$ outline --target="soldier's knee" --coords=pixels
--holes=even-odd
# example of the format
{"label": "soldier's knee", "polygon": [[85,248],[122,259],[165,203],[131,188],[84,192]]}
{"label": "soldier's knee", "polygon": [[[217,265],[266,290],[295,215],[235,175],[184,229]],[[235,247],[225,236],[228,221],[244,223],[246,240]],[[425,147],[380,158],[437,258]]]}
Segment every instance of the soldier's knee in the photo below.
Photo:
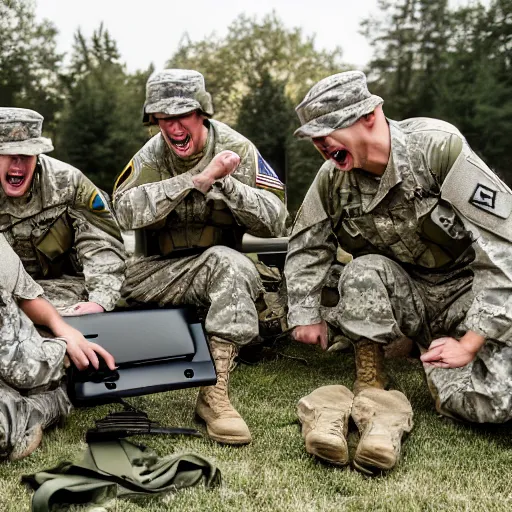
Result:
{"label": "soldier's knee", "polygon": [[215,246],[208,249],[204,254],[216,260],[215,266],[221,270],[225,276],[230,274],[235,279],[240,279],[248,281],[251,285],[259,287],[261,281],[259,274],[255,266],[248,257],[231,248],[223,246]]}
{"label": "soldier's knee", "polygon": [[373,283],[386,281],[388,273],[393,273],[393,266],[396,265],[391,259],[378,255],[366,255],[355,258],[345,266],[341,275],[340,285],[353,287],[355,284],[364,282],[368,287]]}
{"label": "soldier's knee", "polygon": [[512,410],[510,400],[500,393],[494,393],[490,392],[482,393],[471,390],[470,391],[460,390],[445,399],[440,412],[450,416],[458,417],[470,422],[479,423],[504,423],[512,419]]}

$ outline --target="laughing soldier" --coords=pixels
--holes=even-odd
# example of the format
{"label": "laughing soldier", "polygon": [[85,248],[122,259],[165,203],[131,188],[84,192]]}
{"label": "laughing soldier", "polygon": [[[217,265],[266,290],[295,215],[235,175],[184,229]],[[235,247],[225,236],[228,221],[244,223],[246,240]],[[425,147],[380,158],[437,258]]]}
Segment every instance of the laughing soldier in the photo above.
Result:
{"label": "laughing soldier", "polygon": [[124,275],[124,249],[118,227],[101,192],[77,169],[65,163],[42,154],[53,150],[51,140],[41,136],[43,117],[35,111],[18,108],[0,108],[0,229],[22,261],[27,271],[43,288],[46,296],[63,314],[78,315],[112,310],[118,300]]}
{"label": "laughing soldier", "polygon": [[218,385],[201,388],[196,407],[197,414],[206,422],[208,435],[220,443],[245,444],[252,440],[246,423],[230,403],[228,395],[228,379],[239,345],[250,343],[258,334],[258,317],[254,302],[262,292],[262,282],[252,261],[233,249],[244,232],[263,237],[283,235],[287,213],[283,201],[284,187],[274,172],[263,159],[251,142],[221,122],[210,120],[213,110],[210,95],[206,92],[203,75],[195,71],[170,69],[154,73],[148,80],[143,122],[159,126],[160,130],[134,157],[116,183],[114,207],[122,229],[137,230],[145,235],[147,256],[135,259],[128,264],[125,289],[127,300],[165,304],[192,304],[209,307],[205,325],[217,371]]}
{"label": "laughing soldier", "polygon": [[[285,270],[289,299],[289,323],[298,342],[326,345],[326,321],[337,327],[354,342],[356,357],[356,381],[353,393],[343,386],[321,387],[300,401],[298,408],[308,452],[339,465],[349,462],[345,437],[350,414],[362,433],[353,464],[361,470],[390,469],[398,462],[402,433],[412,428],[412,409],[406,397],[398,391],[385,391],[385,378],[382,372],[382,346],[407,335],[419,343],[429,386],[439,413],[471,422],[504,422],[512,418],[512,196],[510,191],[485,165],[454,126],[436,119],[417,118],[396,122],[384,117],[381,98],[369,93],[362,72],[347,72],[328,77],[316,84],[296,109],[302,125],[295,133],[300,138],[310,138],[326,159],[306,197],[294,225]],[[337,244],[355,257],[346,267],[339,281],[339,304],[321,317],[320,294],[325,277],[334,258]]]}

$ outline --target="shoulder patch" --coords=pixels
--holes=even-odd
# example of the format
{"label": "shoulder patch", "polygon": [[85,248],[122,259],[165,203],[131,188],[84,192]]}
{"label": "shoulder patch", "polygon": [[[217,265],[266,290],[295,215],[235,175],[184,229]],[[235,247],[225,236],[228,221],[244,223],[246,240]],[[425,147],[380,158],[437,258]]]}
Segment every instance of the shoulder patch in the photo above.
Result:
{"label": "shoulder patch", "polygon": [[103,213],[109,211],[109,210],[104,200],[99,191],[95,190],[91,195],[88,202],[88,206],[90,210],[96,213]]}
{"label": "shoulder patch", "polygon": [[122,170],[115,180],[113,190],[114,194],[120,186],[132,175],[134,169],[133,164],[133,160],[132,158],[123,170]]}
{"label": "shoulder patch", "polygon": [[508,187],[482,163],[471,155],[465,155],[461,153],[445,179],[441,188],[441,197],[453,205],[459,213],[473,223],[507,240],[512,241],[512,193]]}
{"label": "shoulder patch", "polygon": [[280,180],[278,176],[275,172],[258,152],[257,158],[257,162],[256,185],[265,188],[277,190],[284,191],[284,184]]}
{"label": "shoulder patch", "polygon": [[512,200],[504,193],[494,189],[481,183],[478,183],[469,201],[472,205],[500,218],[507,219],[512,211]]}

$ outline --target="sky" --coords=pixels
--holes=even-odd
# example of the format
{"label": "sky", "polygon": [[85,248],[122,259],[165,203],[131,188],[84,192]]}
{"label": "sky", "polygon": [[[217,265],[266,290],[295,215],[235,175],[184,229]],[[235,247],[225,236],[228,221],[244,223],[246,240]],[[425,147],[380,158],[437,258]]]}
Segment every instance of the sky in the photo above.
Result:
{"label": "sky", "polygon": [[334,49],[337,45],[342,48],[345,62],[361,69],[371,57],[371,49],[364,37],[358,33],[361,20],[377,12],[377,0],[332,0],[322,5],[312,0],[134,0],[36,0],[36,14],[38,19],[47,18],[55,24],[59,32],[58,41],[58,51],[70,53],[73,42],[73,35],[79,27],[87,37],[103,22],[118,46],[122,59],[130,72],[148,67],[151,62],[160,70],[176,50],[183,33],[187,32],[192,41],[201,40],[214,32],[221,36],[226,35],[228,26],[239,14],[256,15],[259,19],[274,10],[287,28],[301,27],[307,36],[315,35],[317,49]]}

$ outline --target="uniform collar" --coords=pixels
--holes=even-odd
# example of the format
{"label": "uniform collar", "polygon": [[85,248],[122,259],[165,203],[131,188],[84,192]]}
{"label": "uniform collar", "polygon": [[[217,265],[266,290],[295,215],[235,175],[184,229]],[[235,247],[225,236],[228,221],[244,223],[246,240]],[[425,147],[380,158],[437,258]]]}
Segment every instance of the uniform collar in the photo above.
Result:
{"label": "uniform collar", "polygon": [[405,166],[409,166],[409,162],[406,145],[405,135],[394,121],[387,119],[390,131],[391,145],[390,157],[383,175],[379,178],[368,174],[358,173],[357,178],[358,184],[362,194],[362,206],[365,213],[372,211],[385,197],[392,188],[402,182],[402,171]]}

